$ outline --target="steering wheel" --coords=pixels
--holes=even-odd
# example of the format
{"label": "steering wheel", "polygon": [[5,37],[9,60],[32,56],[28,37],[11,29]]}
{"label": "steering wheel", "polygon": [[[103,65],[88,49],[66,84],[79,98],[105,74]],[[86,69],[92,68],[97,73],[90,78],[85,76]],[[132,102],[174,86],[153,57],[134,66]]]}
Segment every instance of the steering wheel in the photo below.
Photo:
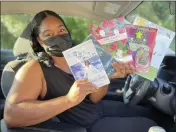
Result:
{"label": "steering wheel", "polygon": [[125,104],[130,104],[134,105],[139,103],[144,97],[145,96],[150,85],[150,81],[149,80],[142,77],[141,76],[132,74],[133,75],[128,75],[127,79],[125,83],[123,95],[123,99]]}

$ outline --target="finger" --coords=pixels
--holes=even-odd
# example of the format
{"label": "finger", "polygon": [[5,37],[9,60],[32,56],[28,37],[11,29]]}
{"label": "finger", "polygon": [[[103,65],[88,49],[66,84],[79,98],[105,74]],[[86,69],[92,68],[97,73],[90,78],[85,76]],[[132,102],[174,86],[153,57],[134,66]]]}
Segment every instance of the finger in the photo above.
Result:
{"label": "finger", "polygon": [[126,68],[124,67],[120,69],[120,73],[123,75],[127,74],[126,73]]}
{"label": "finger", "polygon": [[126,73],[125,68],[125,64],[123,63],[113,63],[113,66],[116,71],[117,72],[112,75],[111,76],[110,78],[112,79],[117,78],[121,78],[125,77]]}
{"label": "finger", "polygon": [[135,71],[135,69],[133,65],[130,65],[130,74],[133,74]]}
{"label": "finger", "polygon": [[113,66],[118,62],[113,62],[112,65]]}
{"label": "finger", "polygon": [[125,70],[127,66],[125,65],[127,64],[122,63],[120,64],[118,64],[118,65],[121,70]]}
{"label": "finger", "polygon": [[126,70],[122,70],[120,76],[122,78],[124,78],[126,75]]}
{"label": "finger", "polygon": [[121,62],[113,62],[112,65],[114,67],[116,67],[122,65],[124,64]]}
{"label": "finger", "polygon": [[116,74],[115,73],[111,75],[110,79],[114,79],[117,78]]}
{"label": "finger", "polygon": [[129,74],[134,74],[134,71],[132,70],[130,70]]}
{"label": "finger", "polygon": [[125,75],[129,74],[130,73],[130,69],[126,69],[125,71]]}
{"label": "finger", "polygon": [[127,63],[125,63],[124,66],[126,70],[127,70],[131,69],[130,65]]}
{"label": "finger", "polygon": [[126,74],[130,74],[132,70],[130,66],[131,65],[127,63],[125,67],[126,67]]}
{"label": "finger", "polygon": [[131,69],[134,70],[135,70],[135,69],[134,65],[130,64],[129,64]]}
{"label": "finger", "polygon": [[87,88],[89,89],[84,89],[84,92],[87,94],[92,93],[97,91],[99,89],[93,88]]}
{"label": "finger", "polygon": [[91,82],[87,81],[89,82],[85,82],[84,85],[84,86],[91,87],[98,87],[96,85]]}
{"label": "finger", "polygon": [[122,69],[124,69],[123,64],[117,64],[119,63],[115,64],[114,63],[113,67],[117,72]]}
{"label": "finger", "polygon": [[77,80],[77,83],[84,84],[82,83],[87,83],[88,81],[88,79],[80,79],[82,80]]}
{"label": "finger", "polygon": [[95,90],[99,88],[94,84],[90,82],[89,82],[82,84],[84,88],[85,87],[84,89],[91,89]]}
{"label": "finger", "polygon": [[91,83],[91,86],[96,89],[98,89],[98,88],[95,84]]}
{"label": "finger", "polygon": [[115,65],[121,63],[119,62],[115,61],[117,62],[112,62],[112,65]]}
{"label": "finger", "polygon": [[119,71],[111,75],[111,79],[120,78],[123,76],[123,75],[124,74]]}
{"label": "finger", "polygon": [[134,66],[133,65],[128,63],[128,64],[125,65],[126,70],[126,74],[133,74],[134,72]]}
{"label": "finger", "polygon": [[129,63],[130,69],[129,70],[129,74],[133,74],[135,70],[134,71],[134,66],[130,64]]}
{"label": "finger", "polygon": [[80,93],[87,95],[88,94],[93,92],[97,90],[96,88],[89,86],[87,86],[83,84],[79,84],[80,86]]}

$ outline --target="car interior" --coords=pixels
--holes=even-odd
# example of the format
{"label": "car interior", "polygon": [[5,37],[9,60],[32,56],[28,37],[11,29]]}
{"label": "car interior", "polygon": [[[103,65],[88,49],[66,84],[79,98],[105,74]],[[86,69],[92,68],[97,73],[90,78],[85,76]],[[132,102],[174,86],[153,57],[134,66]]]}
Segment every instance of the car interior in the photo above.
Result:
{"label": "car interior", "polygon": [[[155,121],[158,125],[162,127],[168,132],[176,132],[176,124],[175,126],[176,118],[176,56],[175,52],[170,52],[165,56],[158,72],[157,76],[154,81],[150,81],[140,76],[135,74],[126,76],[125,78],[115,79],[111,81],[107,95],[102,99],[107,100],[114,100],[123,102],[127,105],[139,105],[150,108],[154,111],[154,115],[157,115]],[[141,5],[144,1],[116,1],[108,3],[104,2],[7,2],[3,1],[5,2],[1,2],[1,15],[10,14],[16,14],[20,13],[33,14],[43,10],[51,10],[63,15],[76,16],[101,22],[101,21],[115,18],[119,16],[126,16]],[[16,132],[31,131],[29,127],[22,128],[18,128],[8,129],[3,119],[3,113],[5,101],[6,98],[13,82],[14,76],[21,66],[25,64],[28,60],[26,54],[34,55],[31,45],[31,42],[29,37],[30,31],[30,22],[26,27],[13,45],[13,50],[5,49],[1,48],[0,55],[1,53],[0,70],[1,83],[0,88],[0,109],[1,131],[4,132]],[[60,122],[52,125],[57,125],[59,132],[59,129],[64,132],[86,132],[85,128],[80,127]],[[108,6],[113,6],[115,12],[110,14],[108,12],[104,12],[105,3],[110,5]],[[49,131],[47,130],[53,126],[48,126],[46,122],[42,130],[38,129],[34,130],[37,132],[44,131]],[[129,89],[132,91],[133,96],[127,97],[127,93]]]}

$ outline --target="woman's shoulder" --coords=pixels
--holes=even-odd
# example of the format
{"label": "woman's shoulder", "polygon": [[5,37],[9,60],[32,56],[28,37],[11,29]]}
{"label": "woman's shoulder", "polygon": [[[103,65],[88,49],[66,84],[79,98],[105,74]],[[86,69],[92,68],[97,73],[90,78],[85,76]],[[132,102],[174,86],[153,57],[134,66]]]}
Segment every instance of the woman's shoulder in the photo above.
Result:
{"label": "woman's shoulder", "polygon": [[30,59],[32,60],[27,61],[19,70],[19,72],[28,73],[26,74],[31,74],[35,73],[35,76],[37,74],[41,74],[42,72],[41,67],[38,61],[36,60]]}
{"label": "woman's shoulder", "polygon": [[24,66],[24,67],[29,68],[35,69],[36,68],[40,68],[40,65],[38,61],[33,59],[32,59],[28,61],[27,61]]}

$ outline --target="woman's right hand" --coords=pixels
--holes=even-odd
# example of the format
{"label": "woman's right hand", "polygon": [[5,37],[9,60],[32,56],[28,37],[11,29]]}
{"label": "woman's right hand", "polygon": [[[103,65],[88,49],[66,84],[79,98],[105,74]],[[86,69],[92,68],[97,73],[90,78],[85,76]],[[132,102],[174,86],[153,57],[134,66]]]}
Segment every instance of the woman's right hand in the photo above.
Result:
{"label": "woman's right hand", "polygon": [[74,104],[75,105],[77,105],[83,101],[85,97],[89,94],[97,91],[98,89],[98,87],[97,87],[91,83],[87,81],[89,80],[85,79],[83,80],[79,80],[75,81],[71,88],[70,89],[67,95],[66,96],[69,101],[70,102]]}

